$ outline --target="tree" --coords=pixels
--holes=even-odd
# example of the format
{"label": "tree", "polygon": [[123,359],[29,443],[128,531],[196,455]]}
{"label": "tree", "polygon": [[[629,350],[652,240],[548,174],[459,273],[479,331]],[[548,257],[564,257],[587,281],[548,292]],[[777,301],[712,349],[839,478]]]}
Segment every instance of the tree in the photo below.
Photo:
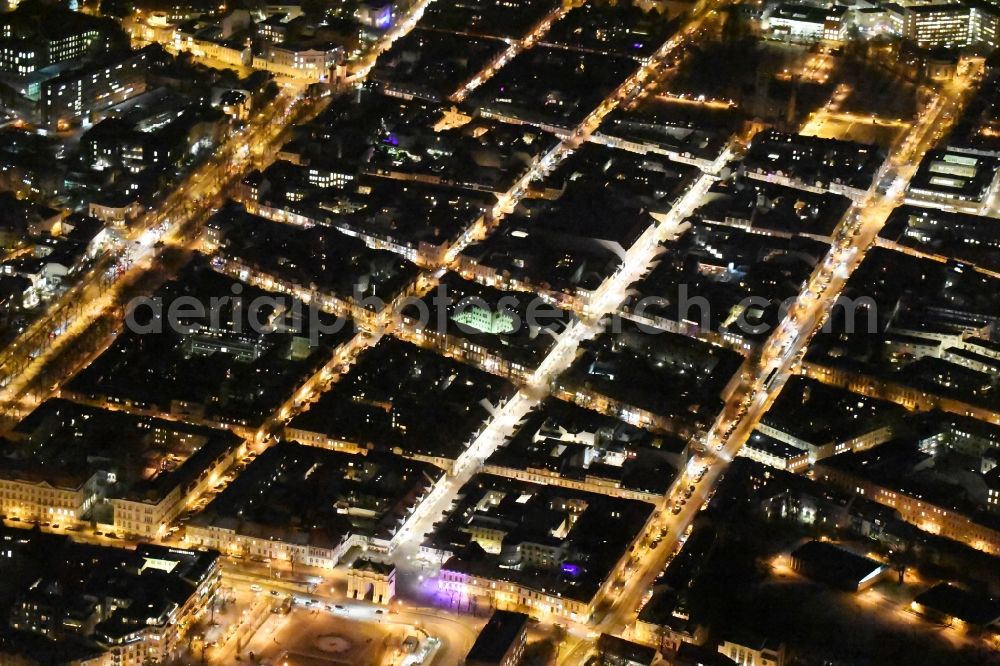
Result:
{"label": "tree", "polygon": [[132,14],[133,8],[129,0],[100,0],[99,11],[101,15],[119,18],[124,18]]}
{"label": "tree", "polygon": [[318,23],[322,23],[325,19],[328,8],[326,0],[302,0],[301,7],[303,14],[311,21]]}
{"label": "tree", "polygon": [[730,5],[724,9],[722,32],[722,41],[729,43],[740,43],[752,36],[751,35],[747,19],[745,14],[738,5]]}

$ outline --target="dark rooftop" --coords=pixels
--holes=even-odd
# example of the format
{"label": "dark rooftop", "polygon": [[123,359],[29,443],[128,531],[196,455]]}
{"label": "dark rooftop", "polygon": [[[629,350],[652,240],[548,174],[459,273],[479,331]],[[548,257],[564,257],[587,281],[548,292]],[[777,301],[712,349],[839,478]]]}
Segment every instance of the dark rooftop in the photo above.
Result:
{"label": "dark rooftop", "polygon": [[810,541],[791,552],[791,557],[805,565],[807,574],[811,577],[845,589],[853,589],[881,571],[885,565],[865,557],[861,556],[829,543],[821,541]]}
{"label": "dark rooftop", "polygon": [[[488,474],[478,474],[464,486],[454,507],[428,538],[426,545],[456,554],[445,563],[444,569],[501,580],[510,580],[535,589],[589,603],[616,563],[638,534],[653,509],[651,504],[548,485],[541,485]],[[549,554],[543,563],[530,553],[536,543]],[[496,537],[476,537],[476,526],[486,527],[491,534],[502,534],[498,542]]]}
{"label": "dark rooftop", "polygon": [[497,609],[483,628],[465,659],[466,663],[473,664],[500,664],[512,645],[526,628],[530,618],[527,614]]}
{"label": "dark rooftop", "polygon": [[960,620],[968,624],[983,626],[991,624],[1000,620],[1000,601],[980,593],[973,592],[945,583],[941,583],[920,594],[913,601],[928,609]]}
{"label": "dark rooftop", "polygon": [[[419,454],[455,459],[484,424],[489,416],[483,401],[498,405],[513,393],[515,387],[505,380],[468,365],[386,336],[373,347],[363,352],[347,373],[305,411],[291,421],[288,428],[303,430],[381,450],[394,450],[408,455]],[[441,430],[441,423],[448,423],[447,433]]]}
{"label": "dark rooftop", "polygon": [[281,443],[267,449],[193,520],[194,525],[227,525],[241,534],[309,544],[325,548],[333,548],[352,535],[384,539],[392,537],[404,519],[442,472],[429,464],[378,452],[358,455],[289,443]]}

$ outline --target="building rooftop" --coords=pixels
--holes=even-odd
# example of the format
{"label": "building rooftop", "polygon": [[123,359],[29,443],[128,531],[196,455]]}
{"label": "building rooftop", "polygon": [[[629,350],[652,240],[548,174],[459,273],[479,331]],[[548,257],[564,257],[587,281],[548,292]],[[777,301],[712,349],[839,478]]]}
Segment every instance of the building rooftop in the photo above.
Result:
{"label": "building rooftop", "polygon": [[971,470],[967,457],[948,448],[926,449],[910,439],[893,441],[864,452],[839,454],[818,463],[820,467],[836,470],[885,488],[955,512],[992,529],[1000,529],[1000,518],[987,510],[987,485],[977,463]]}
{"label": "building rooftop", "polygon": [[395,42],[388,52],[380,56],[370,76],[376,87],[399,94],[413,95],[430,100],[446,100],[464,84],[470,80],[507,47],[506,43],[499,39],[479,38],[417,27]]}
{"label": "building rooftop", "polygon": [[[829,245],[821,241],[800,237],[787,238],[765,235],[727,226],[701,223],[696,217],[688,221],[692,224],[680,238],[664,243],[664,250],[654,268],[630,288],[636,292],[630,299],[629,308],[642,307],[642,315],[661,317],[678,322],[686,320],[696,322],[702,330],[733,333],[746,338],[755,338],[767,333],[754,333],[758,323],[770,324],[769,332],[777,322],[781,305],[787,299],[797,297],[811,273],[829,249]],[[707,299],[708,308],[689,304]],[[754,304],[751,312],[746,306],[749,301]]]}
{"label": "building rooftop", "polygon": [[27,40],[39,38],[47,41],[60,40],[93,31],[108,35],[115,35],[121,31],[112,19],[85,14],[63,7],[39,3],[27,2],[17,4],[13,10],[4,13],[0,18],[0,32],[6,39],[19,40]]}
{"label": "building rooftop", "polygon": [[526,629],[530,619],[528,615],[522,613],[496,609],[480,633],[465,659],[466,664],[498,664],[502,663],[511,646]]}
{"label": "building rooftop", "polygon": [[809,541],[791,553],[792,559],[801,562],[807,567],[807,575],[837,587],[848,589],[854,589],[859,585],[877,575],[886,568],[884,564],[856,554],[830,543],[821,541]]}
{"label": "building rooftop", "polygon": [[[405,455],[422,455],[454,459],[471,441],[490,417],[485,404],[498,406],[514,393],[514,385],[505,380],[468,365],[389,337],[383,337],[375,346],[363,352],[347,372],[307,410],[292,419],[288,429],[309,432],[379,450],[394,450]],[[446,434],[441,431],[441,423],[449,424]]]}
{"label": "building rooftop", "polygon": [[718,652],[714,646],[700,646],[682,641],[671,661],[677,666],[734,666],[737,662]]}
{"label": "building rooftop", "polygon": [[52,399],[42,403],[14,428],[4,460],[3,477],[17,480],[42,481],[57,487],[78,488],[95,473],[104,472],[107,476],[101,480],[106,496],[141,501],[160,501],[174,488],[187,486],[201,475],[213,460],[240,444],[242,440],[229,432],[179,422],[140,416],[76,404],[62,399]]}
{"label": "building rooftop", "polygon": [[[842,293],[850,307],[834,307],[827,329],[813,338],[807,353],[807,360],[862,373],[938,395],[992,408],[999,404],[989,368],[995,362],[983,349],[969,348],[966,353],[950,353],[949,348],[965,346],[964,337],[988,337],[990,328],[1000,323],[1000,290],[996,279],[956,262],[945,263],[874,246],[851,276]],[[901,335],[926,339],[925,350],[900,347],[908,340],[895,337]],[[941,354],[930,352],[940,348]]]}
{"label": "building rooftop", "polygon": [[[334,208],[329,218],[336,225],[410,248],[443,247],[451,244],[478,219],[484,216],[491,204],[491,195],[472,192],[459,187],[373,179],[359,179],[358,189],[349,201],[349,206],[358,206],[357,210],[348,210],[342,214]],[[324,204],[323,209],[331,209]]]}
{"label": "building rooftop", "polygon": [[694,216],[706,223],[738,227],[757,233],[788,237],[802,236],[823,240],[832,238],[834,231],[850,205],[850,200],[844,196],[828,193],[818,194],[794,188],[740,176],[738,172],[731,178],[722,180],[712,185],[702,205],[697,210]]}
{"label": "building rooftop", "polygon": [[419,270],[395,253],[371,248],[361,240],[329,227],[317,226],[306,228],[268,220],[248,213],[241,207],[230,205],[219,211],[209,224],[219,242],[219,254],[228,259],[239,261],[273,276],[307,288],[315,288],[343,299],[382,301],[388,305],[416,276]]}
{"label": "building rooftop", "polygon": [[1000,272],[1000,231],[992,218],[947,211],[938,208],[903,205],[895,209],[878,236],[904,247],[929,254],[942,256],[971,264],[991,271]]}
{"label": "building rooftop", "polygon": [[432,465],[379,452],[356,455],[285,442],[270,447],[254,461],[192,521],[191,525],[228,527],[243,535],[311,545],[322,548],[335,548],[352,535],[389,540],[442,472]]}
{"label": "building rooftop", "polygon": [[517,39],[523,38],[549,13],[554,11],[560,6],[556,0],[519,0],[515,3],[505,0],[461,0],[458,2],[441,5],[434,3],[429,5],[420,23],[420,27],[457,32],[466,32],[477,35]]}
{"label": "building rooftop", "polygon": [[[352,326],[345,320],[337,327],[335,317],[323,315],[310,322],[309,308],[284,295],[271,293],[214,272],[203,258],[197,258],[178,275],[154,294],[162,305],[163,316],[155,322],[145,305],[134,313],[138,328],[127,327],[110,347],[69,383],[68,389],[94,399],[204,417],[218,422],[247,424],[260,422],[292,394],[297,386],[329,360],[332,350],[353,336]],[[192,309],[193,315],[175,317],[178,326],[170,325],[169,316],[175,302],[193,303],[201,305]],[[178,306],[173,310],[178,316],[190,311]],[[328,327],[324,333],[319,330],[320,323]],[[270,319],[280,309],[281,317]],[[231,300],[237,292],[242,300]],[[268,323],[279,324],[272,330]]]}
{"label": "building rooftop", "polygon": [[786,462],[803,455],[804,451],[781,440],[762,433],[759,429],[755,429],[746,441],[745,446],[750,451],[756,451],[761,455],[782,460]]}
{"label": "building rooftop", "polygon": [[720,156],[729,138],[741,123],[739,113],[733,109],[706,108],[677,102],[659,95],[651,95],[642,99],[635,108],[617,108],[608,114],[601,126],[600,133],[618,140],[652,146],[684,156],[709,160],[714,160]]}
{"label": "building rooftop", "polygon": [[643,502],[537,484],[480,473],[461,489],[458,501],[424,544],[455,554],[442,566],[446,570],[513,582],[558,596],[589,603],[614,566],[638,534],[652,510],[652,506]]}
{"label": "building rooftop", "polygon": [[770,129],[760,132],[754,136],[744,162],[747,169],[755,170],[768,174],[780,174],[803,182],[809,185],[821,184],[825,187],[835,184],[866,190],[870,187],[876,172],[882,164],[884,156],[877,146],[833,139],[826,139],[785,133]]}
{"label": "building rooftop", "polygon": [[463,253],[470,261],[522,282],[571,294],[593,290],[620,265],[621,257],[656,220],[656,216],[665,214],[694,180],[698,169],[660,157],[643,157],[593,144],[586,144],[539,183],[540,197],[523,200],[513,214],[505,217],[496,232],[484,241],[469,246]]}
{"label": "building rooftop", "polygon": [[633,59],[619,56],[606,56],[591,52],[580,52],[542,46],[538,46],[521,52],[492,78],[472,93],[471,99],[489,114],[541,126],[568,128],[575,126],[600,104],[604,98],[630,75],[638,67]]}
{"label": "building rooftop", "polygon": [[926,609],[960,620],[968,625],[984,626],[996,623],[1000,618],[1000,601],[983,594],[969,591],[946,583],[941,583],[929,589],[916,597],[913,601]]}
{"label": "building rooftop", "polygon": [[[58,623],[59,633],[101,650],[113,645],[131,642],[130,636],[147,627],[165,630],[177,620],[176,613],[216,570],[219,554],[214,551],[195,551],[142,543],[134,550],[77,543],[65,537],[32,531],[0,527],[0,540],[6,557],[5,566],[11,584],[3,586],[0,603],[12,613],[3,619],[5,627],[43,635]],[[15,649],[29,659],[36,648],[48,653],[47,646],[14,639]]]}
{"label": "building rooftop", "polygon": [[668,332],[645,332],[636,325],[627,321],[622,324],[620,332],[607,332],[581,345],[582,350],[571,367],[558,380],[559,385],[573,394],[582,386],[606,396],[620,405],[621,413],[625,414],[636,408],[648,411],[676,424],[678,434],[684,434],[685,428],[713,416],[721,406],[721,393],[744,359],[735,352],[688,337]]}
{"label": "building rooftop", "polygon": [[574,7],[559,21],[555,23],[545,37],[545,41],[570,47],[636,58],[650,57],[676,31],[676,23],[672,22],[669,15],[651,8],[643,9],[636,3],[629,2],[617,4],[586,4]]}
{"label": "building rooftop", "polygon": [[1000,158],[951,149],[936,149],[927,152],[910,182],[908,190],[911,195],[981,203],[990,192],[1000,165]]}
{"label": "building rooftop", "polygon": [[486,464],[558,475],[567,480],[584,482],[592,478],[598,483],[610,482],[625,489],[656,494],[665,493],[683,462],[686,442],[670,435],[651,432],[584,408],[551,398],[546,400],[522,422],[514,435],[507,439],[488,460]]}
{"label": "building rooftop", "polygon": [[801,376],[793,376],[786,382],[777,398],[761,420],[762,425],[817,447],[832,443],[842,443],[900,421],[908,410],[892,402],[872,398]]}
{"label": "building rooftop", "polygon": [[508,190],[533,159],[553,147],[558,139],[536,128],[510,125],[480,116],[473,111],[465,113],[451,106],[445,106],[419,99],[401,99],[369,89],[361,89],[348,103],[330,107],[307,126],[298,128],[295,143],[312,168],[329,168],[353,176],[364,174],[401,180],[408,184],[430,184],[447,185],[475,192],[502,192]]}
{"label": "building rooftop", "polygon": [[656,648],[627,640],[608,633],[602,633],[597,642],[598,651],[603,655],[604,663],[622,663],[630,665],[651,666],[656,660],[658,651]]}
{"label": "building rooftop", "polygon": [[845,6],[822,7],[807,5],[795,2],[786,2],[778,5],[770,15],[771,19],[780,19],[823,24],[828,20],[841,17],[847,10]]}
{"label": "building rooftop", "polygon": [[481,352],[495,354],[518,368],[535,369],[556,343],[557,336],[566,330],[572,320],[570,313],[557,307],[539,303],[534,295],[523,292],[506,291],[467,280],[453,273],[448,273],[440,280],[438,285],[422,299],[403,308],[401,313],[417,327],[427,331],[429,336],[444,333],[462,340],[462,352],[469,352],[469,358],[475,360]]}

